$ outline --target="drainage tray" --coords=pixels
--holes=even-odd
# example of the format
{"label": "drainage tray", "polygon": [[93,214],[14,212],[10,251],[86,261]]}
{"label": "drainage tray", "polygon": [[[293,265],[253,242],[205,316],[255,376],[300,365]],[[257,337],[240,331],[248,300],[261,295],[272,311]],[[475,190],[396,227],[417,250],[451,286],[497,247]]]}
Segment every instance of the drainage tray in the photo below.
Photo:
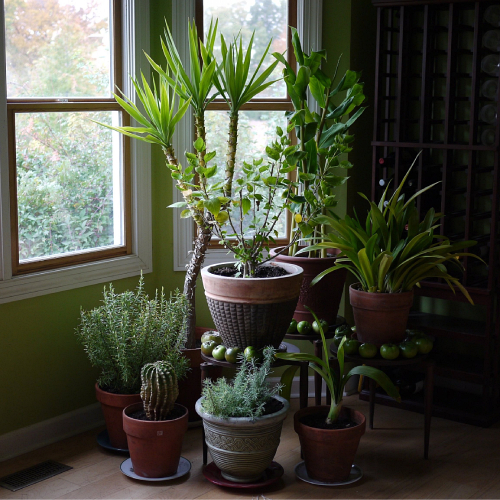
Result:
{"label": "drainage tray", "polygon": [[54,476],[71,469],[72,467],[50,460],[49,460],[33,466],[4,477],[0,479],[0,486],[1,486],[12,491],[16,491]]}

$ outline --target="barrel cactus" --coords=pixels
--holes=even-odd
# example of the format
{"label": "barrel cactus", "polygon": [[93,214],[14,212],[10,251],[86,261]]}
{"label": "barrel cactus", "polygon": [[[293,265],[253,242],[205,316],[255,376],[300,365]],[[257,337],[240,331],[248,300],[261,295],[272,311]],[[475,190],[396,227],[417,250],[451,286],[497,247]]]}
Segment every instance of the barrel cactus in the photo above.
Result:
{"label": "barrel cactus", "polygon": [[141,390],[141,396],[146,414],[149,419],[154,421],[165,420],[168,415],[172,410],[175,402],[178,396],[178,384],[176,375],[174,369],[170,363],[166,361],[156,361],[158,362],[145,364],[142,369],[141,374],[142,385]]}

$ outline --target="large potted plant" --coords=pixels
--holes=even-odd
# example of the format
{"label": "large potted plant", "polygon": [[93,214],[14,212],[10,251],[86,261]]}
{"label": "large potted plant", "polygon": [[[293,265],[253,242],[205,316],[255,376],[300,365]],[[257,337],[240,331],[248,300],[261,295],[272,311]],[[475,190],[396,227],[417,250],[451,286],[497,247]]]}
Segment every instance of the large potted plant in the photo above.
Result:
{"label": "large potted plant", "polygon": [[365,108],[359,106],[364,102],[363,83],[358,82],[362,74],[349,70],[338,80],[336,71],[333,76],[326,75],[321,68],[321,61],[327,57],[326,51],[312,51],[310,55],[304,53],[296,30],[292,27],[292,42],[297,62],[297,73],[279,53],[272,54],[285,65],[284,79],[295,110],[287,113],[291,128],[295,128],[299,146],[298,184],[291,196],[291,202],[288,207],[292,213],[290,233],[295,240],[289,248],[278,248],[272,251],[277,255],[276,261],[296,264],[304,268],[304,279],[299,300],[294,316],[297,321],[312,321],[312,316],[306,306],[316,311],[319,317],[331,324],[335,322],[347,274],[345,270],[330,276],[314,287],[309,286],[314,277],[333,265],[338,250],[322,248],[310,251],[306,254],[298,254],[302,245],[311,245],[324,241],[325,226],[329,224],[328,216],[333,216],[337,202],[335,195],[336,188],[346,182],[348,178],[341,173],[352,167],[352,163],[340,157],[352,150],[353,135],[349,135],[349,129],[363,112]]}
{"label": "large potted plant", "polygon": [[189,303],[184,295],[176,292],[168,299],[163,292],[156,292],[155,298],[150,300],[144,289],[144,281],[142,275],[136,290],[116,294],[111,283],[108,290],[104,288],[102,305],[89,311],[81,311],[80,323],[76,331],[77,335],[83,344],[92,365],[98,367],[101,372],[96,384],[96,396],[102,407],[111,446],[118,449],[127,449],[127,441],[122,424],[122,410],[131,404],[140,402],[141,372],[143,364],[163,360],[169,360],[180,374],[187,370],[187,360],[180,354],[185,341],[185,322],[189,309]]}
{"label": "large potted plant", "polygon": [[[175,403],[179,392],[175,368],[168,361],[156,361],[158,362],[145,364],[141,371],[142,386],[140,395],[143,403],[134,403],[123,410],[123,427],[126,434],[134,473],[144,478],[164,478],[172,476],[176,473],[179,465],[183,438],[188,426],[188,410],[183,406]],[[178,374],[183,375],[183,366]]]}
{"label": "large potted plant", "polygon": [[335,265],[316,277],[314,283],[333,271],[348,269],[360,282],[350,286],[350,300],[353,310],[358,340],[379,345],[391,342],[398,343],[405,338],[407,321],[413,298],[413,288],[420,285],[422,279],[439,278],[445,281],[455,293],[456,286],[472,304],[472,299],[457,277],[450,274],[447,265],[463,271],[459,258],[466,256],[480,258],[472,254],[460,251],[476,244],[475,240],[453,243],[446,237],[435,232],[442,214],[436,214],[432,207],[421,221],[414,199],[438,183],[433,184],[417,192],[406,201],[403,187],[412,167],[410,168],[391,197],[387,200],[387,187],[378,204],[361,195],[371,204],[366,219],[353,218],[347,215],[341,220],[330,219],[332,231],[326,235],[326,241],[312,246],[311,250],[334,248],[341,251]]}
{"label": "large potted plant", "polygon": [[367,366],[357,366],[346,372],[344,360],[344,343],[348,339],[344,336],[338,347],[336,363],[329,362],[328,348],[323,329],[317,316],[311,311],[314,318],[319,324],[320,333],[323,343],[324,359],[305,353],[276,353],[276,357],[284,360],[309,361],[309,366],[324,379],[332,398],[330,406],[316,406],[304,408],[294,414],[294,428],[299,436],[307,473],[310,478],[323,483],[340,483],[348,480],[360,440],[365,431],[366,421],[364,415],[360,412],[343,406],[344,387],[352,375],[363,375],[373,379],[393,398],[400,402],[399,393],[387,375],[375,368]]}
{"label": "large potted plant", "polygon": [[207,381],[203,389],[203,395],[196,404],[196,410],[202,418],[205,432],[205,439],[215,464],[221,471],[223,477],[228,480],[240,483],[252,483],[260,479],[263,473],[271,464],[279,444],[282,425],[289,408],[289,402],[277,395],[280,389],[278,385],[271,388],[265,378],[269,375],[275,351],[267,347],[264,351],[264,359],[261,365],[257,365],[255,361],[243,359],[240,368],[231,384],[223,377],[214,382]]}

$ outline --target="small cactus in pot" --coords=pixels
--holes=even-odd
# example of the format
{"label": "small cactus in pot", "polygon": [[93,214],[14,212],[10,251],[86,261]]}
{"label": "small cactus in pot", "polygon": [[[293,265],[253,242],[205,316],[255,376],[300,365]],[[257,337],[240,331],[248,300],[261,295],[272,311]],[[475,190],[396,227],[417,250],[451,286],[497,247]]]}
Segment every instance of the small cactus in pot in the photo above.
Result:
{"label": "small cactus in pot", "polygon": [[175,402],[179,394],[177,378],[173,367],[168,361],[156,361],[158,362],[145,364],[142,369],[141,374],[141,379],[142,383],[141,390],[141,398],[143,402],[144,410],[149,420],[156,421],[165,420],[174,407]]}

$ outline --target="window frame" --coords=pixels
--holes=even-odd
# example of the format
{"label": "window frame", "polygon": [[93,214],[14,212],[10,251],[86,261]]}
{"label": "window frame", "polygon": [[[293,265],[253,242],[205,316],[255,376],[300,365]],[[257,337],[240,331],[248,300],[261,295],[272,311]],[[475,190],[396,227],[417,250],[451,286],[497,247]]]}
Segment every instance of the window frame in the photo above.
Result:
{"label": "window frame", "polygon": [[[309,53],[311,49],[320,50],[322,46],[322,10],[323,0],[296,0],[297,28],[302,44],[303,50]],[[185,0],[181,2],[172,2],[172,33],[182,61],[187,64],[189,56],[187,25],[187,19],[197,19],[198,26],[203,17],[203,13],[200,9],[201,0]],[[195,236],[195,228],[190,219],[179,219],[180,209],[173,209],[174,258],[173,267],[175,271],[184,271],[190,259],[190,254]],[[177,127],[177,133],[174,137],[174,149],[179,152],[191,151],[194,138],[194,122],[191,114],[186,114]],[[210,245],[205,258],[205,266],[231,260],[232,256],[226,249],[216,248],[216,245]],[[182,196],[173,184],[172,191],[174,201],[182,201]],[[246,105],[243,109],[250,109],[257,103],[270,100],[262,99],[257,99]],[[213,105],[216,109],[225,109],[223,103],[218,102]],[[282,105],[289,101],[274,99],[272,101]]]}
{"label": "window frame", "polygon": [[[0,136],[0,303],[21,299],[137,275],[140,271],[147,273],[152,271],[152,237],[150,196],[151,192],[151,146],[139,141],[124,141],[124,156],[129,158],[129,170],[124,172],[124,183],[130,194],[124,197],[126,214],[124,219],[126,239],[123,247],[108,248],[96,255],[93,251],[77,254],[84,257],[77,262],[73,260],[74,253],[62,259],[69,258],[69,262],[51,264],[43,269],[34,266],[19,274],[12,257],[14,245],[11,230],[13,205],[17,208],[17,203],[12,198],[12,184],[8,181],[13,172],[9,164],[9,156],[15,155],[10,138],[5,133]],[[138,75],[140,66],[147,64],[143,51],[149,52],[150,38],[149,5],[137,0],[115,0],[121,21],[121,30],[116,30],[113,36],[119,38],[122,51],[121,61],[118,65],[114,80],[131,99],[135,99],[135,93],[128,75]],[[2,72],[0,79],[0,126],[4,132],[8,130],[9,123],[7,105],[6,90],[4,7],[3,0],[0,0],[0,65]],[[106,99],[89,99],[100,109],[122,110],[118,104]],[[75,101],[90,101],[87,99],[72,99],[59,105],[60,111],[76,110]],[[48,105],[44,99],[35,99],[41,108]],[[17,107],[22,106],[16,98],[10,103]],[[124,123],[129,118],[123,114]]]}

